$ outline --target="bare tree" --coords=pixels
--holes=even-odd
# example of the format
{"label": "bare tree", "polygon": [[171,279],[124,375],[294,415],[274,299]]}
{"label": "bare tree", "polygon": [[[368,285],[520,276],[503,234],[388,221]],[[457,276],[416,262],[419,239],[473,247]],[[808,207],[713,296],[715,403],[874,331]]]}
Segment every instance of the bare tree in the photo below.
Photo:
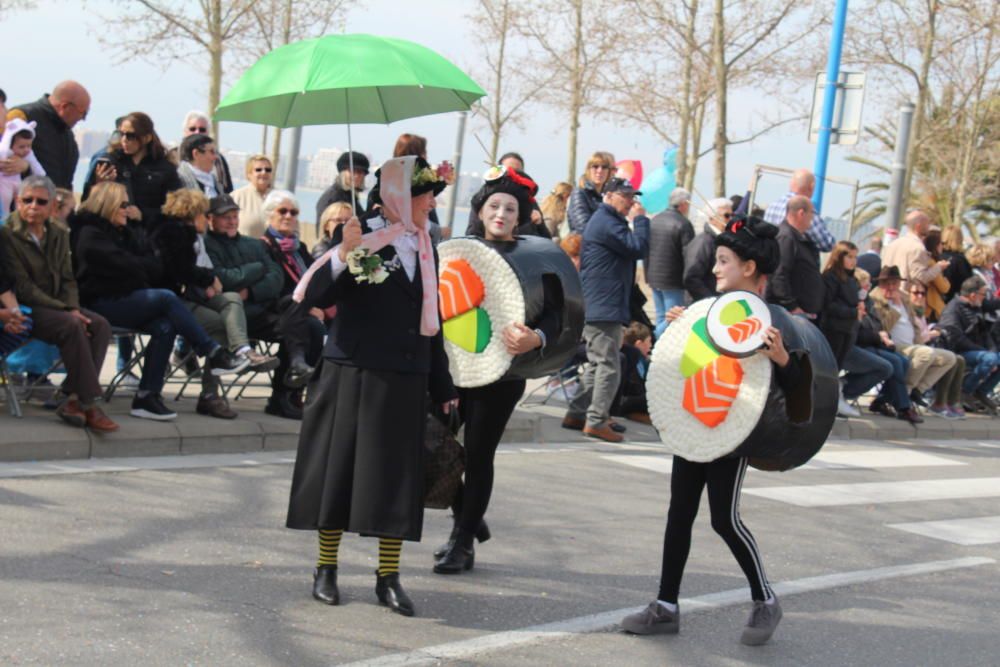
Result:
{"label": "bare tree", "polygon": [[525,75],[526,68],[530,66],[525,56],[516,56],[523,38],[516,28],[520,18],[516,8],[510,0],[479,0],[475,12],[469,17],[473,32],[482,48],[481,62],[485,62],[485,72],[477,77],[489,91],[489,95],[474,107],[474,114],[485,121],[491,136],[489,144],[488,159],[490,165],[496,163],[501,139],[505,127],[509,124],[520,126],[525,108],[551,81],[551,76],[535,76],[530,79]]}
{"label": "bare tree", "polygon": [[[1000,195],[997,173],[1000,168],[1000,145],[995,128],[1000,120],[1000,48],[997,35],[1000,24],[1000,8],[990,0],[924,0],[917,2],[873,1],[859,8],[879,29],[859,29],[853,38],[852,50],[892,94],[885,96],[887,117],[897,101],[916,99],[908,156],[904,201],[919,201],[940,224],[963,224],[975,238],[980,223],[994,229],[997,224],[996,204]],[[884,132],[880,144],[886,145]]]}
{"label": "bare tree", "polygon": [[518,30],[529,39],[535,64],[532,72],[549,82],[540,92],[539,98],[550,105],[566,112],[568,117],[568,181],[575,182],[576,175],[578,132],[581,114],[595,109],[600,87],[601,67],[606,64],[617,43],[615,31],[621,11],[619,6],[600,3],[595,0],[543,0],[534,5],[531,15],[518,22]]}
{"label": "bare tree", "polygon": [[[188,61],[196,52],[208,57],[208,109],[213,113],[220,101],[225,53],[235,41],[243,36],[249,27],[249,16],[257,0],[203,0],[181,4],[164,0],[119,0],[119,4],[128,9],[123,15],[102,18],[109,24],[117,26],[114,31],[98,30],[99,39],[106,45],[113,47],[120,56],[132,58],[137,54],[165,67],[179,60]],[[213,120],[213,135],[218,141],[219,131],[218,122]]]}
{"label": "bare tree", "polygon": [[[251,65],[264,55],[280,46],[325,34],[333,27],[342,29],[348,6],[346,0],[257,0],[250,6],[250,25],[243,40],[233,46],[237,64],[242,67]],[[276,129],[271,149],[271,158],[276,171],[280,154],[282,134],[280,129]],[[262,131],[263,135],[262,144],[266,153],[267,131],[266,125]]]}

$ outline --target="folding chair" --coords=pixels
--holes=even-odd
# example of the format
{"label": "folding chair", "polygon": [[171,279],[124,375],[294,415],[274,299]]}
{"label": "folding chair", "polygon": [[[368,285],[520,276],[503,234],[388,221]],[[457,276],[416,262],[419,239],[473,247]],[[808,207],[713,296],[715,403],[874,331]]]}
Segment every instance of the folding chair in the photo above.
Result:
{"label": "folding chair", "polygon": [[545,405],[558,391],[562,392],[564,400],[568,403],[573,399],[568,393],[568,388],[579,376],[582,371],[583,364],[566,367],[555,373],[549,376],[545,383],[536,387],[523,398],[520,403],[522,405],[528,405],[530,400],[537,395],[540,391],[544,390],[544,396],[536,403],[539,405]]}
{"label": "folding chair", "polygon": [[[229,383],[222,388],[222,396],[228,398],[229,393],[237,384],[241,384],[239,390],[232,400],[236,401],[240,399],[246,390],[251,386],[271,388],[274,375],[274,371],[267,371],[263,373],[267,379],[267,383],[254,383],[256,376],[262,374],[258,371],[249,370],[241,375],[235,376]],[[265,355],[271,355],[276,356],[277,348],[280,344],[278,341],[269,341],[252,339],[250,342],[251,346],[258,352]]]}
{"label": "folding chair", "polygon": [[104,402],[109,402],[123,381],[134,369],[138,371],[136,374],[141,376],[144,359],[145,343],[145,334],[136,330],[112,326],[112,336],[118,340],[120,345],[123,337],[128,338],[132,346],[133,353],[127,364],[115,374],[109,383],[104,395]]}

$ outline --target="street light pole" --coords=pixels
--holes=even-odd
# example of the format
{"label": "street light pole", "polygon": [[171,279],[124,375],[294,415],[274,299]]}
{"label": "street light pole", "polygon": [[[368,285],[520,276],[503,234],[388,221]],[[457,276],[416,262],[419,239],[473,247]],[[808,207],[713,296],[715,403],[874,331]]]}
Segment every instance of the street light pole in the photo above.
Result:
{"label": "street light pole", "polygon": [[906,164],[912,121],[915,108],[913,102],[906,102],[899,108],[899,118],[895,143],[895,154],[892,169],[891,181],[887,204],[886,217],[886,227],[898,230],[903,206],[903,194],[906,168]]}
{"label": "street light pole", "polygon": [[819,213],[822,205],[832,129],[839,77],[839,72],[843,40],[845,29],[848,0],[837,0],[826,69],[826,81],[821,120],[819,128],[815,170],[816,183],[813,198],[814,209]]}
{"label": "street light pole", "polygon": [[467,117],[468,113],[465,111],[459,112],[459,120],[456,139],[455,150],[452,161],[455,175],[455,180],[451,187],[453,188],[449,199],[445,225],[449,230],[453,229],[455,210],[460,178],[461,161],[463,149],[464,137]]}
{"label": "street light pole", "polygon": [[292,128],[291,133],[291,139],[288,151],[288,158],[289,162],[286,170],[285,189],[291,192],[295,192],[302,132],[302,126]]}

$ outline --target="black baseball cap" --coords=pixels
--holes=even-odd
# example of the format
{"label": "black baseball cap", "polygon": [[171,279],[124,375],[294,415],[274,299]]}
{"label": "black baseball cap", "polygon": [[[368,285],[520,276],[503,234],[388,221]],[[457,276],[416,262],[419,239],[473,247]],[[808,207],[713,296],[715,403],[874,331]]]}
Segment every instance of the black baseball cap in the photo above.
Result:
{"label": "black baseball cap", "polygon": [[370,164],[368,158],[364,155],[355,151],[342,153],[339,157],[336,164],[338,172],[350,169],[351,161],[351,156],[353,156],[353,169],[362,171],[367,175],[369,172]]}
{"label": "black baseball cap", "polygon": [[227,194],[224,194],[211,198],[210,202],[209,213],[213,215],[220,215],[233,210],[240,210],[240,207],[236,203],[231,196]]}
{"label": "black baseball cap", "polygon": [[619,192],[624,195],[642,195],[642,192],[635,189],[632,184],[628,179],[617,177],[613,177],[608,179],[603,189],[603,193]]}

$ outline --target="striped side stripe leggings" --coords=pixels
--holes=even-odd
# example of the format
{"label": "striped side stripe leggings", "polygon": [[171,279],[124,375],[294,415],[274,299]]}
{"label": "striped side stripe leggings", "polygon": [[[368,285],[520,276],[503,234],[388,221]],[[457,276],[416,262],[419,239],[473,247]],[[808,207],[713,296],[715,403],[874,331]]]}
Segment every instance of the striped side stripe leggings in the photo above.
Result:
{"label": "striped side stripe leggings", "polygon": [[658,599],[666,602],[677,603],[682,576],[691,546],[692,527],[698,511],[703,488],[707,486],[712,528],[723,538],[742,569],[750,585],[753,600],[763,601],[773,596],[755,540],[739,517],[739,501],[747,464],[747,458],[726,458],[706,463],[694,463],[674,455],[671,482],[671,498],[665,535],[660,587]]}

